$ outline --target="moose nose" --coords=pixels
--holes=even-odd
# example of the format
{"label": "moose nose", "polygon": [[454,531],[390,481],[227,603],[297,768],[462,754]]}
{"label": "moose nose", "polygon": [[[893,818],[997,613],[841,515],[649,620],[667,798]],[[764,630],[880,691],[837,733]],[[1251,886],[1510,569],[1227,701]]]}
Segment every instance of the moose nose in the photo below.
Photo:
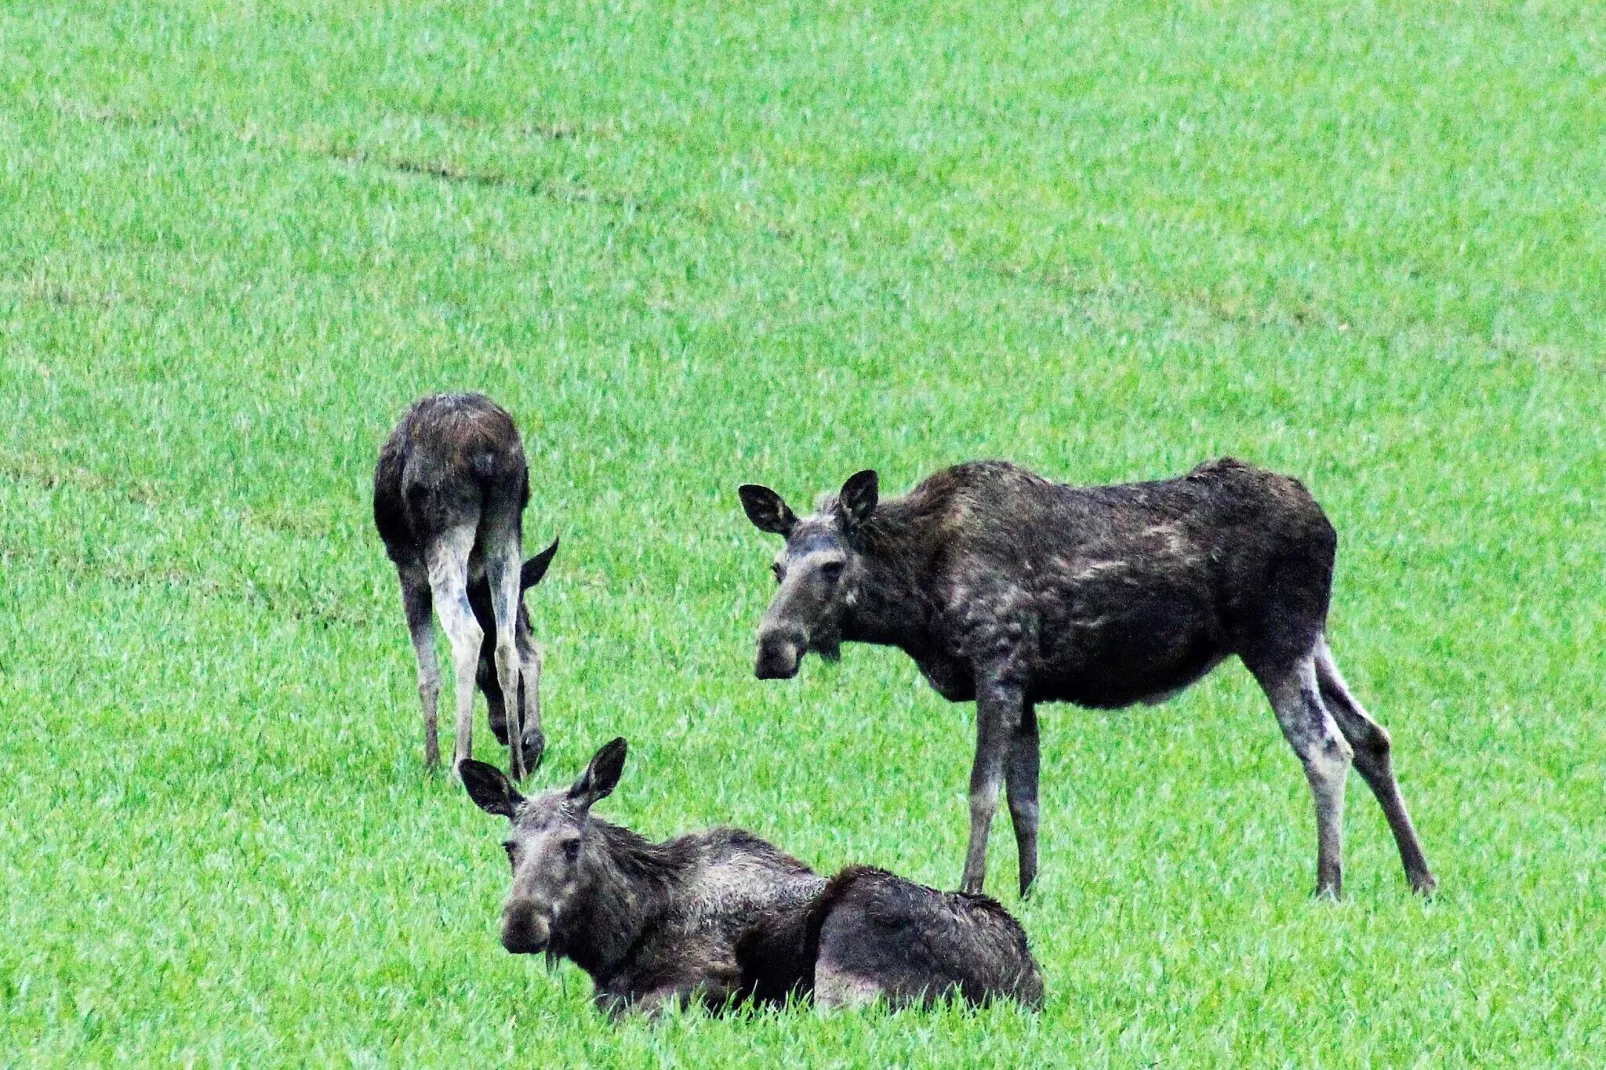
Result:
{"label": "moose nose", "polygon": [[505,949],[512,954],[534,954],[545,950],[550,938],[550,926],[546,919],[538,915],[530,903],[510,903],[504,911],[502,942]]}
{"label": "moose nose", "polygon": [[538,728],[531,727],[524,730],[521,741],[523,763],[527,774],[532,773],[537,770],[543,761],[546,743],[544,733]]}
{"label": "moose nose", "polygon": [[759,634],[755,674],[758,679],[787,679],[796,675],[805,644],[805,637],[799,629],[785,628],[763,628]]}

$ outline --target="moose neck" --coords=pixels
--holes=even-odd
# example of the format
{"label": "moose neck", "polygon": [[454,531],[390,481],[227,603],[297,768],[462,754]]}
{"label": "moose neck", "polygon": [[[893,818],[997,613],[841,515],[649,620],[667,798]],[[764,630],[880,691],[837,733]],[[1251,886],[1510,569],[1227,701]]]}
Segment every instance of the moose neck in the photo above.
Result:
{"label": "moose neck", "polygon": [[600,984],[624,968],[645,932],[654,927],[668,910],[674,886],[685,866],[668,845],[653,844],[627,829],[593,818],[591,834],[595,841],[586,845],[584,856],[585,876],[571,906],[565,913],[556,936],[554,951],[574,962]]}
{"label": "moose neck", "polygon": [[927,563],[918,543],[904,524],[879,523],[879,516],[863,534],[859,562],[861,572],[852,600],[844,612],[842,626],[844,640],[896,646],[917,657],[929,644],[929,607],[917,579]]}

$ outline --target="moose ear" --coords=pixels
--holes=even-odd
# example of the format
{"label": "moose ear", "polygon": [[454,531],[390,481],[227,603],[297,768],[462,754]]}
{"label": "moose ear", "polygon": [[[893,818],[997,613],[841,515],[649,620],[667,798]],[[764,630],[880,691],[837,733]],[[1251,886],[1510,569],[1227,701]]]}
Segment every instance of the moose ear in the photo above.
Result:
{"label": "moose ear", "polygon": [[797,517],[778,494],[770,488],[752,484],[743,484],[738,491],[746,514],[755,527],[762,531],[788,537],[797,522]]}
{"label": "moose ear", "polygon": [[539,583],[546,573],[559,546],[559,539],[555,537],[551,545],[523,563],[520,574],[520,589],[521,593]]}
{"label": "moose ear", "polygon": [[863,470],[850,477],[844,484],[839,495],[842,512],[849,528],[855,528],[868,521],[878,502],[878,476],[874,470]]}
{"label": "moose ear", "polygon": [[471,799],[484,811],[513,819],[517,806],[525,800],[500,769],[486,763],[466,758],[458,767],[459,775]]}
{"label": "moose ear", "polygon": [[621,737],[614,739],[599,749],[584,772],[569,791],[569,797],[587,807],[612,793],[621,776],[627,752],[627,741]]}

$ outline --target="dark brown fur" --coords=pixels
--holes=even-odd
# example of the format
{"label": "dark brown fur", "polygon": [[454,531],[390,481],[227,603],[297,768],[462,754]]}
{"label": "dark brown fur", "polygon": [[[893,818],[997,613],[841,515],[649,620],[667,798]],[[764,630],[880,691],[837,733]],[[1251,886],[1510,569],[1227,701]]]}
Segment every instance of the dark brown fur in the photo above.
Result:
{"label": "dark brown fur", "polygon": [[1025,938],[1009,916],[988,900],[946,896],[877,870],[847,870],[824,901],[827,882],[802,863],[746,831],[721,826],[655,844],[591,814],[592,805],[613,791],[623,767],[627,744],[620,738],[601,748],[574,786],[525,799],[496,768],[470,759],[460,768],[466,789],[480,808],[508,818],[512,886],[503,908],[502,941],[508,951],[567,958],[593,977],[597,1004],[612,1013],[656,1011],[668,1004],[694,1003],[715,1010],[746,1004],[779,1005],[814,993],[816,951],[827,955],[827,1002],[840,1003],[850,978],[855,991],[874,984],[892,1003],[917,1002],[951,991],[966,999],[1011,996],[1035,1002],[1041,990],[1018,976]]}
{"label": "dark brown fur", "polygon": [[860,472],[811,516],[799,519],[768,487],[743,486],[743,505],[754,525],[788,540],[775,565],[781,586],[760,628],[756,672],[761,678],[793,676],[808,649],[833,657],[843,639],[903,648],[945,699],[978,702],[978,743],[971,781],[971,838],[962,885],[969,892],[982,890],[987,836],[1001,784],[1006,784],[1026,892],[1037,872],[1038,703],[1064,701],[1101,709],[1165,700],[1231,655],[1239,656],[1268,693],[1286,736],[1305,766],[1318,807],[1318,890],[1339,894],[1343,776],[1352,756],[1389,817],[1412,886],[1427,892],[1434,884],[1392,775],[1388,737],[1346,689],[1324,640],[1337,534],[1300,482],[1228,458],[1210,462],[1177,479],[1102,487],[1063,486],[1001,460],[967,463],[936,473],[902,497],[880,503],[875,472]]}
{"label": "dark brown fur", "polygon": [[[524,449],[510,415],[481,394],[441,394],[420,399],[407,412],[381,450],[374,478],[374,521],[398,574],[419,669],[419,689],[425,728],[426,764],[433,768],[439,761],[436,720],[440,680],[434,647],[432,612],[437,612],[453,648],[457,712],[454,765],[471,755],[472,694],[476,687],[486,695],[493,732],[510,750],[510,767],[517,777],[539,762],[544,746],[539,710],[540,656],[522,594],[543,577],[558,543],[521,565],[522,512],[531,498]],[[510,720],[520,728],[511,734],[522,742],[514,748],[507,727]]]}
{"label": "dark brown fur", "polygon": [[1042,1005],[1043,981],[1020,924],[991,897],[935,890],[874,867],[852,866],[833,877],[810,911],[809,937],[814,954],[814,997],[821,1006],[859,1005],[879,998],[892,1005],[923,1005],[953,996],[976,1005],[1007,997],[1036,1009]]}

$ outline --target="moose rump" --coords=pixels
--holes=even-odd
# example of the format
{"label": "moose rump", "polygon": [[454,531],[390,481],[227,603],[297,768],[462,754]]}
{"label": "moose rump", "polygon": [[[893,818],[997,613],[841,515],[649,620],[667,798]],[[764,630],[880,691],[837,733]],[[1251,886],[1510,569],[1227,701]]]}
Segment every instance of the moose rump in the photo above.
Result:
{"label": "moose rump", "polygon": [[476,684],[487,696],[493,733],[510,748],[510,769],[516,778],[539,762],[544,745],[539,712],[540,651],[533,638],[522,592],[542,579],[558,546],[556,542],[522,565],[522,513],[531,496],[523,445],[510,415],[483,394],[436,394],[419,400],[406,413],[381,450],[374,475],[374,524],[398,573],[409,630],[417,658],[427,767],[439,765],[436,710],[440,687],[431,614],[438,614],[451,645],[455,676],[456,726],[454,766],[471,756],[472,704]]}
{"label": "moose rump", "polygon": [[830,880],[811,910],[809,929],[815,1002],[822,1007],[857,1007],[881,1000],[892,1006],[927,1005],[944,998],[956,998],[976,1005],[1009,998],[1037,1010],[1044,994],[1041,975],[1020,924],[991,897],[938,891],[877,868],[852,865]]}

